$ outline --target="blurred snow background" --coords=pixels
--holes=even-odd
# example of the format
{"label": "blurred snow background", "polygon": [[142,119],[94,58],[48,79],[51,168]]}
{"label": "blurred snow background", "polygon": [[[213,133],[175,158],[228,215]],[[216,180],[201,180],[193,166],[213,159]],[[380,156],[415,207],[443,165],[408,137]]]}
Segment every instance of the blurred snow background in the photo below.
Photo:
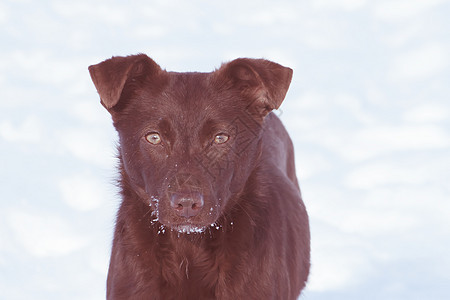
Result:
{"label": "blurred snow background", "polygon": [[309,285],[301,299],[450,299],[450,261],[450,2],[443,0],[405,0],[205,1],[61,1],[1,0],[0,8],[0,299],[103,299],[115,213],[119,202],[114,185],[116,136],[108,114],[101,105],[86,68],[114,55],[146,53],[166,69],[177,71],[211,71],[224,61],[239,57],[263,57],[294,68],[294,78],[285,102],[279,112],[295,143],[297,167],[304,199],[310,213],[312,236],[312,267]]}

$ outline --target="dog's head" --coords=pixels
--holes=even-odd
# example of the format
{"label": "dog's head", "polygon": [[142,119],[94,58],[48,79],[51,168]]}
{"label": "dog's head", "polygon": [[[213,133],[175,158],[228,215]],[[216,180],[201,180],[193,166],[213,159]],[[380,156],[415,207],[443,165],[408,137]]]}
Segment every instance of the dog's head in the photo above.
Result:
{"label": "dog's head", "polygon": [[292,70],[272,62],[261,59],[237,59],[223,65],[212,73],[177,73],[164,71],[148,56],[142,54],[125,57],[114,57],[103,62],[89,67],[90,74],[100,96],[102,105],[110,112],[120,139],[119,155],[121,159],[123,176],[144,202],[151,207],[155,221],[180,232],[200,232],[217,221],[220,216],[226,213],[243,189],[257,162],[260,149],[260,138],[265,115],[281,105],[291,81]]}

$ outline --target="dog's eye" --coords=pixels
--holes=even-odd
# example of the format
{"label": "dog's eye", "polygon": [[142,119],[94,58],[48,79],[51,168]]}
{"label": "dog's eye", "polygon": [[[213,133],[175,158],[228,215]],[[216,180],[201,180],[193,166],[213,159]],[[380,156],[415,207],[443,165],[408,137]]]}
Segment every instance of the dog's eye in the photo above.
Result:
{"label": "dog's eye", "polygon": [[161,138],[159,134],[155,132],[151,132],[145,136],[146,140],[150,143],[156,145],[161,143]]}
{"label": "dog's eye", "polygon": [[229,140],[229,136],[227,134],[221,133],[217,135],[216,135],[214,139],[214,143],[217,144],[221,144],[225,143]]}

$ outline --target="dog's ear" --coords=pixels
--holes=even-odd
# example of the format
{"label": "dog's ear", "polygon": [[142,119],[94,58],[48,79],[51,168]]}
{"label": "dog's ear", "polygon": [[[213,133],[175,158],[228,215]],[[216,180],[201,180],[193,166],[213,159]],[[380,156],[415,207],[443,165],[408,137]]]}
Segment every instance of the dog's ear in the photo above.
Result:
{"label": "dog's ear", "polygon": [[128,79],[139,74],[145,73],[145,76],[155,76],[162,71],[158,64],[144,54],[130,56],[122,57],[119,56],[108,59],[98,64],[89,66],[89,73],[101,99],[101,104],[109,111],[118,103],[125,85]]}
{"label": "dog's ear", "polygon": [[263,117],[273,110],[279,108],[285,97],[291,81],[293,72],[291,69],[270,61],[262,59],[239,58],[223,65],[215,72],[215,76],[228,79],[234,88],[238,89],[243,97],[249,101],[248,109],[253,113]]}

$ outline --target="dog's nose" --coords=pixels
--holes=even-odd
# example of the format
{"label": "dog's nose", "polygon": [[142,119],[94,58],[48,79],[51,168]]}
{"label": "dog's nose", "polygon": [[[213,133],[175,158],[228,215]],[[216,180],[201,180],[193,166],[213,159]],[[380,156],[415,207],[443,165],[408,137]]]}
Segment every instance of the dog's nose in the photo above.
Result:
{"label": "dog's nose", "polygon": [[203,195],[198,192],[191,192],[189,193],[176,193],[172,194],[170,201],[171,202],[171,206],[177,215],[187,218],[193,217],[199,214],[204,205]]}

